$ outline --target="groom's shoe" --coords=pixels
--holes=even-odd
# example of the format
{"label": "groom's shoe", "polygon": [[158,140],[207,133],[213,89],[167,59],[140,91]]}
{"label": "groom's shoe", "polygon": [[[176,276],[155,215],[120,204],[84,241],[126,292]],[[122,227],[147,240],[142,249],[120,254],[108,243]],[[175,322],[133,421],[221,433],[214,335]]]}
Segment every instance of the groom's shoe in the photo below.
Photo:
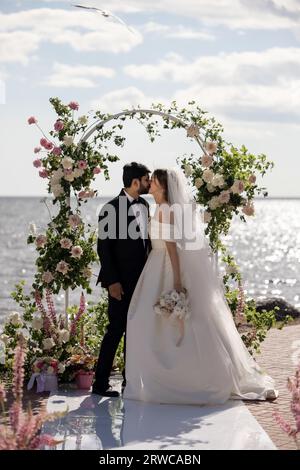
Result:
{"label": "groom's shoe", "polygon": [[119,392],[111,389],[111,387],[109,387],[105,390],[93,385],[92,390],[92,394],[95,394],[106,397],[118,397],[120,396]]}
{"label": "groom's shoe", "polygon": [[273,401],[277,399],[279,395],[279,392],[276,390],[271,389],[266,391],[266,400],[269,401]]}

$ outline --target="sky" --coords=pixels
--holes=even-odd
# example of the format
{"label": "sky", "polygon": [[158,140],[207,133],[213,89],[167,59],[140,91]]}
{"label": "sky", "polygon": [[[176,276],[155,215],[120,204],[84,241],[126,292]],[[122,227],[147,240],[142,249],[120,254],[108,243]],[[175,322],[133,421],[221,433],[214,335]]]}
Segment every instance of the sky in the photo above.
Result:
{"label": "sky", "polygon": [[[34,158],[33,149],[41,139],[38,129],[27,124],[27,117],[34,115],[46,133],[53,127],[55,115],[49,103],[49,97],[57,96],[67,103],[72,100],[80,102],[79,116],[93,110],[115,113],[138,105],[148,107],[154,102],[162,102],[167,105],[174,99],[183,106],[191,99],[224,125],[224,137],[238,146],[244,144],[253,153],[265,153],[275,164],[273,171],[263,181],[272,197],[300,197],[299,171],[300,101],[300,0],[108,0],[77,0],[81,5],[95,6],[112,12],[123,20],[129,27],[94,12],[72,7],[70,1],[40,0],[0,0],[0,116],[1,128],[0,151],[2,163],[0,174],[0,196],[19,196],[47,195],[45,180],[41,179],[32,164]],[[111,165],[111,179],[108,183],[99,174],[93,186],[101,195],[116,194],[121,187],[122,166],[129,161],[143,162],[152,170],[158,167],[173,167],[176,163],[176,158],[199,150],[195,143],[187,139],[185,130],[165,131],[160,139],[151,144],[141,126],[131,121],[125,125],[126,145],[119,151],[120,161]]]}

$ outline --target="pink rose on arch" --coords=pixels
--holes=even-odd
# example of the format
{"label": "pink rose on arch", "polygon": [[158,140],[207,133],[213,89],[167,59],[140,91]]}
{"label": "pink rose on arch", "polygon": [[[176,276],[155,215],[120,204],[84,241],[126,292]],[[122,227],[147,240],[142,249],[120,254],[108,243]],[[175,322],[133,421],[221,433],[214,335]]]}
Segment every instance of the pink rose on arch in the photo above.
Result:
{"label": "pink rose on arch", "polygon": [[48,150],[51,150],[53,148],[53,144],[46,139],[47,138],[42,138],[40,141],[41,146]]}
{"label": "pink rose on arch", "polygon": [[249,178],[249,182],[252,184],[254,184],[256,181],[256,176],[253,174],[251,174]]}
{"label": "pink rose on arch", "polygon": [[249,200],[244,206],[242,209],[242,211],[245,215],[249,216],[253,216],[255,212],[254,208],[253,203],[252,204]]}
{"label": "pink rose on arch", "polygon": [[47,142],[47,144],[45,146],[46,150],[51,150],[54,146],[51,142]]}
{"label": "pink rose on arch", "polygon": [[78,197],[81,199],[84,199],[88,197],[86,191],[83,190],[78,193]]}
{"label": "pink rose on arch", "polygon": [[60,244],[62,248],[66,249],[70,249],[72,246],[72,242],[71,240],[67,238],[64,238],[60,240]]}
{"label": "pink rose on arch", "polygon": [[71,250],[71,256],[74,258],[80,259],[83,253],[83,251],[81,247],[79,246],[73,246]]}
{"label": "pink rose on arch", "polygon": [[71,227],[73,228],[77,228],[81,223],[81,219],[77,214],[73,214],[69,216],[68,221]]}
{"label": "pink rose on arch", "polygon": [[51,283],[54,278],[53,274],[49,271],[45,271],[47,272],[44,272],[42,276],[42,280],[46,283]]}
{"label": "pink rose on arch", "polygon": [[54,125],[54,129],[57,131],[60,131],[64,129],[64,125],[63,121],[59,120],[57,120]]}
{"label": "pink rose on arch", "polygon": [[95,175],[100,173],[101,172],[101,168],[97,167],[96,166],[93,170],[93,174]]}
{"label": "pink rose on arch", "polygon": [[47,242],[47,237],[45,235],[41,234],[36,237],[35,243],[38,248],[44,248],[44,247]]}
{"label": "pink rose on arch", "polygon": [[33,161],[33,166],[36,168],[38,168],[42,166],[42,161],[39,159],[37,159]]}
{"label": "pink rose on arch", "polygon": [[212,141],[205,143],[205,147],[208,153],[210,154],[214,154],[217,150],[217,143]]}
{"label": "pink rose on arch", "polygon": [[36,154],[40,152],[41,151],[41,147],[35,147],[34,150],[35,155]]}
{"label": "pink rose on arch", "polygon": [[241,180],[235,180],[232,186],[231,187],[231,191],[235,194],[239,194],[243,192],[244,190],[244,182]]}
{"label": "pink rose on arch", "polygon": [[219,201],[223,204],[227,204],[230,200],[230,191],[226,190],[224,191],[222,191],[219,196]]}
{"label": "pink rose on arch", "polygon": [[61,262],[57,263],[56,270],[57,271],[65,275],[69,270],[70,269],[69,264],[64,261],[59,261]]}
{"label": "pink rose on arch", "polygon": [[77,165],[79,169],[86,169],[87,167],[87,162],[83,160],[81,160],[77,163],[79,164]]}
{"label": "pink rose on arch", "polygon": [[48,176],[48,172],[44,167],[43,169],[39,171],[39,176],[42,178],[47,178]]}
{"label": "pink rose on arch", "polygon": [[213,157],[210,155],[204,154],[201,159],[201,162],[202,166],[203,166],[208,168],[213,162]]}
{"label": "pink rose on arch", "polygon": [[71,107],[69,108],[73,110],[77,110],[79,109],[79,105],[78,102],[72,101],[71,101],[68,106]]}
{"label": "pink rose on arch", "polygon": [[29,125],[34,124],[36,124],[38,122],[36,118],[33,116],[32,116],[28,118],[28,123]]}
{"label": "pink rose on arch", "polygon": [[63,150],[59,147],[54,147],[52,151],[53,154],[57,156],[61,155],[62,151]]}

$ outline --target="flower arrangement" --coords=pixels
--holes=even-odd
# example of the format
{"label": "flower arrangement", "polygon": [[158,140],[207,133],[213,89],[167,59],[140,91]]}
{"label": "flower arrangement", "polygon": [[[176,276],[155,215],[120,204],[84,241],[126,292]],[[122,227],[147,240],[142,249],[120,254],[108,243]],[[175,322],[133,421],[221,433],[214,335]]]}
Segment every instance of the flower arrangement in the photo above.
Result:
{"label": "flower arrangement", "polygon": [[67,320],[65,315],[57,312],[54,304],[53,293],[48,289],[45,294],[46,306],[38,291],[35,292],[35,302],[31,302],[29,297],[24,295],[22,284],[17,286],[17,291],[14,296],[25,310],[22,316],[17,312],[12,312],[5,322],[3,331],[0,340],[5,343],[5,369],[10,371],[14,355],[14,349],[20,339],[27,342],[27,351],[25,367],[26,377],[29,378],[32,373],[56,373],[62,378],[65,371],[65,362],[73,353],[75,347],[80,343],[82,334],[82,329],[81,325],[84,320],[84,316],[86,312],[86,303],[84,293],[81,294],[79,306],[74,311]]}
{"label": "flower arrangement", "polygon": [[48,192],[54,195],[54,204],[58,201],[64,202],[65,198],[70,195],[72,189],[76,193],[79,199],[86,200],[93,197],[97,194],[97,190],[92,189],[90,186],[96,175],[104,171],[105,177],[108,178],[108,169],[106,161],[117,161],[117,156],[105,155],[96,149],[93,143],[82,142],[81,139],[90,122],[86,115],[80,116],[76,119],[75,114],[79,109],[79,104],[73,100],[65,106],[58,98],[49,98],[57,116],[48,137],[40,127],[37,120],[34,116],[28,117],[28,124],[37,126],[42,134],[39,144],[34,149],[35,159],[32,164],[38,171],[41,178],[48,180]]}
{"label": "flower arrangement", "polygon": [[88,372],[93,370],[96,362],[98,358],[88,353],[82,353],[80,354],[75,354],[70,357],[66,363],[66,366],[71,368],[77,371],[86,371]]}
{"label": "flower arrangement", "polygon": [[[57,98],[51,98],[50,101],[57,115],[52,129],[47,136],[39,125],[36,117],[32,116],[28,119],[28,124],[36,126],[42,134],[39,145],[34,148],[35,158],[33,162],[34,167],[39,171],[39,176],[47,181],[48,192],[53,196],[53,204],[59,203],[60,207],[58,215],[52,218],[46,231],[38,232],[32,223],[26,243],[35,245],[38,255],[36,262],[37,270],[33,285],[33,290],[39,290],[41,294],[44,289],[50,288],[55,294],[62,289],[81,287],[91,293],[90,280],[92,275],[91,264],[98,260],[95,250],[96,240],[96,230],[86,229],[80,213],[80,205],[97,195],[97,189],[90,188],[97,175],[103,172],[105,179],[109,179],[107,161],[113,162],[118,160],[117,156],[101,151],[107,149],[99,140],[101,136],[96,136],[92,142],[83,141],[82,138],[89,125],[88,116],[80,116],[75,119],[75,114],[79,109],[79,104],[73,100],[66,106]],[[78,206],[72,210],[70,196],[74,193]],[[122,145],[122,139],[115,138],[116,145]]]}
{"label": "flower arrangement", "polygon": [[154,306],[154,311],[157,315],[165,318],[171,321],[171,323],[175,324],[179,327],[179,331],[180,335],[176,343],[176,347],[180,345],[184,335],[184,323],[190,316],[190,311],[189,302],[186,289],[184,289],[180,292],[178,292],[174,289],[170,291],[162,294]]}
{"label": "flower arrangement", "polygon": [[266,189],[257,185],[257,173],[264,174],[273,164],[267,160],[265,155],[253,156],[243,145],[239,151],[232,146],[227,148],[220,135],[214,133],[215,140],[209,140],[208,134],[204,147],[204,154],[200,157],[193,156],[182,159],[181,166],[196,191],[196,201],[204,206],[204,221],[207,225],[206,233],[209,235],[212,248],[216,250],[221,247],[219,235],[227,234],[234,214],[239,215],[241,220],[246,221],[245,216],[253,216],[255,212],[253,200],[256,194],[262,194],[267,195]]}
{"label": "flower arrangement", "polygon": [[[41,429],[45,422],[54,420],[64,415],[65,413],[49,413],[40,410],[37,414],[33,413],[30,405],[27,411],[24,411],[22,405],[23,395],[24,373],[25,349],[21,341],[15,349],[13,371],[12,391],[14,400],[9,410],[9,422],[0,426],[0,450],[34,450],[43,448],[44,446],[53,447],[63,441],[56,441],[52,436],[41,433]],[[5,412],[6,392],[4,385],[0,383],[0,402],[3,412]]]}
{"label": "flower arrangement", "polygon": [[54,374],[63,373],[65,368],[64,364],[60,363],[59,362],[58,360],[51,357],[39,357],[33,364],[33,372],[36,373],[40,373],[44,372],[48,374]]}
{"label": "flower arrangement", "polygon": [[37,269],[32,287],[33,291],[38,290],[42,294],[44,289],[51,289],[54,293],[58,293],[62,289],[66,290],[68,288],[74,289],[79,285],[88,292],[91,292],[90,285],[90,279],[92,275],[91,265],[98,259],[94,248],[96,243],[96,230],[86,231],[84,223],[78,213],[69,213],[66,207],[65,211],[61,211],[57,217],[49,224],[47,230],[42,233],[30,232],[26,243],[35,245],[38,255],[36,262]]}
{"label": "flower arrangement", "polygon": [[273,415],[276,422],[285,433],[289,436],[294,439],[297,449],[300,450],[300,444],[298,440],[298,436],[300,433],[300,363],[293,378],[288,378],[287,387],[291,394],[291,411],[295,421],[295,425],[288,423],[278,412],[274,412]]}

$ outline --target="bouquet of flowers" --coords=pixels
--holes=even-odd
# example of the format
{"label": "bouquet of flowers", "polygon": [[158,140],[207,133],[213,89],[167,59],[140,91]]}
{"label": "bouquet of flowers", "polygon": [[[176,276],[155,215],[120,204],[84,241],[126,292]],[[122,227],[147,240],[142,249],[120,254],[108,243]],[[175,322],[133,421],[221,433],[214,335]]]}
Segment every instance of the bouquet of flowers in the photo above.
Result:
{"label": "bouquet of flowers", "polygon": [[68,370],[73,377],[74,379],[78,373],[83,372],[92,372],[95,366],[97,359],[98,358],[89,353],[77,353],[79,354],[74,354],[68,359],[66,363],[66,368],[67,366]]}
{"label": "bouquet of flowers", "polygon": [[176,344],[178,347],[183,339],[184,333],[184,323],[190,316],[190,309],[189,302],[187,294],[187,290],[184,288],[180,293],[174,289],[168,292],[161,295],[158,300],[154,306],[154,310],[157,315],[164,317],[175,323],[179,326],[180,336]]}
{"label": "bouquet of flowers", "polygon": [[50,357],[43,357],[36,359],[33,365],[33,372],[36,373],[41,373],[43,372],[49,374],[54,374],[63,373],[65,368],[64,364],[60,363],[59,362],[58,360]]}

